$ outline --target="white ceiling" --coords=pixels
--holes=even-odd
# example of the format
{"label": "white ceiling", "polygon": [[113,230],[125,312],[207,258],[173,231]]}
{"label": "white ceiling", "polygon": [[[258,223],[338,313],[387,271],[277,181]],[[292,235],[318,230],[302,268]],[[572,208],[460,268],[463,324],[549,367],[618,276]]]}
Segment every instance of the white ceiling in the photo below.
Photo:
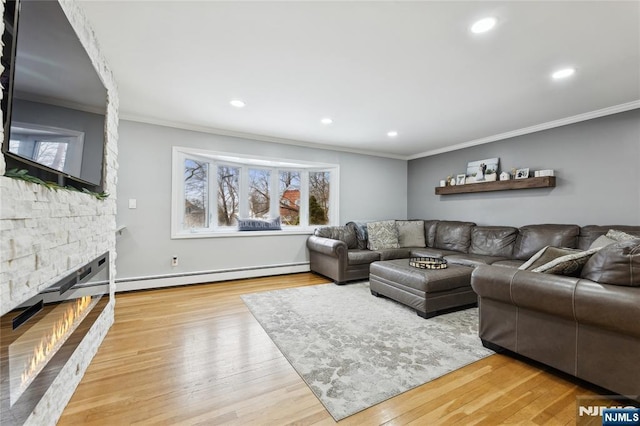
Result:
{"label": "white ceiling", "polygon": [[[261,139],[292,141],[405,158],[415,158],[587,118],[640,107],[640,1],[467,2],[267,1],[84,1],[80,2],[94,28],[103,51],[115,75],[119,87],[122,118],[230,134],[252,135]],[[468,29],[475,20],[490,15],[499,19],[494,31],[474,36]],[[549,74],[565,65],[577,68],[574,78],[554,82]],[[248,106],[239,110],[228,105],[231,98],[243,99]],[[335,121],[327,127],[319,122],[327,115]],[[400,134],[392,140],[385,133],[395,129]]]}

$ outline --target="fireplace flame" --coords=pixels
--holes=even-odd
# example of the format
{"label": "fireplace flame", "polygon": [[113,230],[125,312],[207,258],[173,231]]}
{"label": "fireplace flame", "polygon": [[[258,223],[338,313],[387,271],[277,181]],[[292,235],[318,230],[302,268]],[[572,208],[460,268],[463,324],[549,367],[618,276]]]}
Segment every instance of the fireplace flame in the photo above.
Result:
{"label": "fireplace flame", "polygon": [[30,358],[26,363],[25,368],[21,376],[22,380],[22,386],[26,387],[34,377],[64,341],[72,328],[76,320],[81,317],[84,312],[91,304],[91,296],[84,296],[68,306],[62,317],[53,324],[51,330],[45,334],[35,348]]}

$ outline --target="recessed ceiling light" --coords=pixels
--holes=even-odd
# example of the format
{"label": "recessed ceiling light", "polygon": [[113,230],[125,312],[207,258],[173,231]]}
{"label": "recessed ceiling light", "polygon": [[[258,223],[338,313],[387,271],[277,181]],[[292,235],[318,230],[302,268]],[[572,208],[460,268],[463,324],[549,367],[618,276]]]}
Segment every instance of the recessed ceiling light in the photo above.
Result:
{"label": "recessed ceiling light", "polygon": [[387,134],[387,136],[391,137],[395,137],[398,136],[398,132],[396,131],[389,131]]}
{"label": "recessed ceiling light", "polygon": [[333,123],[333,120],[331,118],[327,117],[321,119],[321,123],[325,125],[328,125]]}
{"label": "recessed ceiling light", "polygon": [[235,99],[233,100],[231,100],[230,103],[231,105],[237,108],[241,108],[245,107],[246,103],[241,100]]}
{"label": "recessed ceiling light", "polygon": [[486,17],[474,23],[471,27],[471,31],[477,34],[486,32],[492,29],[495,25],[497,21],[495,17]]}
{"label": "recessed ceiling light", "polygon": [[566,68],[554,72],[552,75],[553,80],[554,79],[561,79],[566,78],[571,76],[576,72],[575,68]]}

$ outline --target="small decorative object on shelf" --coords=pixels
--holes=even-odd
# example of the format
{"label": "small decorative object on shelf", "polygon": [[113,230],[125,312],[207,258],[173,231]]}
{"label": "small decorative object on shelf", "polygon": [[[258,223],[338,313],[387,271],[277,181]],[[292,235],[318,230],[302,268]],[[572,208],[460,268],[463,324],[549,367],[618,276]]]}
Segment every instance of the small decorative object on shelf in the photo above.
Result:
{"label": "small decorative object on shelf", "polygon": [[485,181],[489,182],[492,181],[496,181],[497,177],[497,175],[496,170],[492,169],[488,169],[485,174]]}
{"label": "small decorative object on shelf", "polygon": [[456,180],[456,185],[464,185],[465,183],[466,175],[464,174],[458,174]]}
{"label": "small decorative object on shelf", "polygon": [[440,187],[445,187],[447,183],[445,180],[440,180]]}
{"label": "small decorative object on shelf", "polygon": [[515,179],[524,179],[529,177],[529,168],[523,168],[521,169],[517,169],[515,175]]}
{"label": "small decorative object on shelf", "polygon": [[444,258],[428,257],[411,257],[409,260],[409,265],[416,268],[423,269],[430,269],[434,270],[439,269],[447,269],[447,262]]}
{"label": "small decorative object on shelf", "polygon": [[539,170],[534,172],[534,176],[537,177],[551,176],[555,176],[554,170],[553,169],[549,169],[547,170]]}
{"label": "small decorative object on shelf", "polygon": [[511,177],[509,173],[507,172],[502,172],[500,175],[500,181],[507,181],[511,179]]}

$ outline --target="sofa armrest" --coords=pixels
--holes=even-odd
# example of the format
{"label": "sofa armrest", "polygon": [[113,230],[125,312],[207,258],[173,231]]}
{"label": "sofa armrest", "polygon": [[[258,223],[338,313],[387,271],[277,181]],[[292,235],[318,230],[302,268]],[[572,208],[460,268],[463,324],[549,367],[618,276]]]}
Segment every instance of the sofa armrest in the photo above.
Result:
{"label": "sofa armrest", "polygon": [[589,280],[583,279],[578,284],[575,295],[575,303],[576,317],[579,323],[607,329],[616,332],[640,338],[640,288],[595,283]]}
{"label": "sofa armrest", "polygon": [[579,278],[570,277],[526,271],[522,270],[492,266],[479,266],[472,274],[472,287],[480,297],[485,297],[514,305],[520,308],[546,313],[563,317],[570,320],[575,320],[574,301],[574,295]]}
{"label": "sofa armrest", "polygon": [[338,258],[343,257],[346,261],[348,250],[348,248],[346,243],[342,241],[333,239],[315,236],[310,236],[307,240],[307,246],[310,251],[314,251],[333,257]]}

